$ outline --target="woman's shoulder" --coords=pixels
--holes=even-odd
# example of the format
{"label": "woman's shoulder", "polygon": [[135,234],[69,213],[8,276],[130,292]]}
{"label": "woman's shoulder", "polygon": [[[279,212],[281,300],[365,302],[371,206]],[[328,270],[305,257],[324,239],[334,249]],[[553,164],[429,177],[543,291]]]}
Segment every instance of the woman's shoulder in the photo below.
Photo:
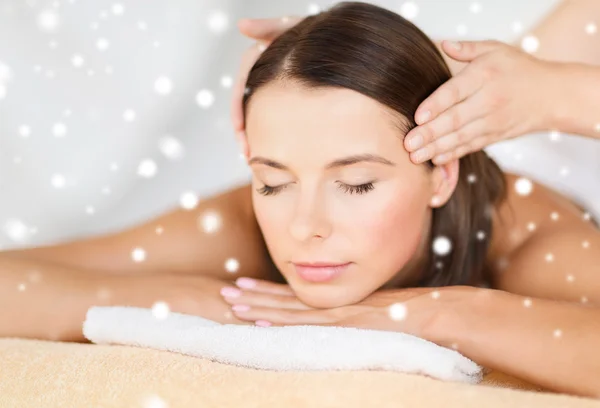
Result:
{"label": "woman's shoulder", "polygon": [[486,260],[487,268],[492,276],[502,273],[511,258],[534,240],[563,231],[572,231],[580,229],[587,231],[596,227],[585,210],[567,197],[542,184],[521,175],[512,173],[504,173],[507,190],[506,199],[495,208],[493,214],[492,239]]}

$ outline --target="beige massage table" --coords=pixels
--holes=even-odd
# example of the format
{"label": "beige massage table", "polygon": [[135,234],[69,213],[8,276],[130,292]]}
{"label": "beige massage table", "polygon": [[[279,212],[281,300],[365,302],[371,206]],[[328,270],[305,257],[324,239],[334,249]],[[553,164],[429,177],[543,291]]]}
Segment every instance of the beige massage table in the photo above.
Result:
{"label": "beige massage table", "polygon": [[169,352],[121,346],[111,346],[16,339],[0,339],[0,408],[78,408],[114,407],[165,408],[230,408],[271,407],[284,408],[307,407],[381,407],[481,407],[485,408],[504,407],[600,407],[600,401],[544,392],[520,381],[493,372],[486,375],[481,385],[443,382],[422,376],[388,372],[366,371],[326,372],[283,372],[261,371],[222,364]]}

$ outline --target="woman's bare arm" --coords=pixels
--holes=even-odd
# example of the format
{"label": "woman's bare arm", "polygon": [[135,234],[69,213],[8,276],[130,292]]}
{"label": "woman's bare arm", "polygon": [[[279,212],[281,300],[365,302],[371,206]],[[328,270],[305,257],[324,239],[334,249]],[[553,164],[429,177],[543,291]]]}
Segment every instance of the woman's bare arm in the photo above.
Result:
{"label": "woman's bare arm", "polygon": [[494,287],[501,289],[490,291],[489,297],[481,297],[469,309],[475,312],[451,315],[443,326],[454,325],[452,330],[439,330],[444,345],[456,344],[462,353],[485,366],[554,390],[600,398],[600,354],[597,349],[600,342],[600,231],[590,223],[565,223],[554,227],[540,228],[509,258],[506,269],[497,273]]}
{"label": "woman's bare arm", "polygon": [[[135,227],[111,234],[48,246],[0,252],[0,258],[18,258],[82,270],[120,274],[161,273],[182,273],[199,274],[225,279],[233,275],[224,267],[228,259],[238,260],[239,268],[234,274],[265,279],[273,267],[265,247],[263,239],[252,210],[250,185],[245,185],[202,200],[194,210],[179,209]],[[137,247],[145,251],[145,260],[141,262],[134,261],[132,254]],[[209,228],[207,233],[204,222]]]}
{"label": "woman's bare arm", "polygon": [[[590,23],[595,24],[598,31],[600,24],[600,2],[596,0],[563,0],[530,30],[523,34],[512,43],[515,46],[520,47],[522,41],[525,36],[534,35],[538,40],[540,45],[534,55],[539,58],[559,62],[567,62],[600,65],[600,32],[589,35],[586,29],[590,30],[594,27],[587,28]],[[454,76],[468,64],[452,60],[442,51],[443,55]],[[436,41],[437,48],[441,50],[441,41]]]}

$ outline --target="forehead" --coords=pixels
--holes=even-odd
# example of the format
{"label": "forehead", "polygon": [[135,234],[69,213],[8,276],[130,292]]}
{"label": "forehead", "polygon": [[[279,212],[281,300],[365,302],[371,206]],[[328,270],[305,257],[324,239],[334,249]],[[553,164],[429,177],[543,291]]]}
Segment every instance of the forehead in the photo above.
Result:
{"label": "forehead", "polygon": [[347,148],[349,152],[354,153],[361,149],[382,150],[397,149],[401,147],[403,135],[398,126],[402,118],[396,112],[374,100],[355,91],[343,88],[307,88],[295,82],[287,81],[275,81],[261,88],[253,95],[248,107],[246,121],[246,129],[249,141],[253,146],[253,150],[267,146],[271,152],[276,146],[284,145],[298,149],[305,147],[315,148],[315,143],[323,148],[329,145],[335,146],[338,150]]}

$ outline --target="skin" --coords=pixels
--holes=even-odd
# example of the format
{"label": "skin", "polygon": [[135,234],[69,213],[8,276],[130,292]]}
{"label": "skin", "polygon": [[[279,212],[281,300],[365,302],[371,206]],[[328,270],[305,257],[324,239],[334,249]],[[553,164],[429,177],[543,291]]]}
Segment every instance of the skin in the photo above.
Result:
{"label": "skin", "polygon": [[[334,307],[358,302],[391,280],[404,285],[418,278],[426,245],[427,233],[430,227],[432,202],[435,195],[442,205],[452,193],[456,179],[443,180],[440,168],[431,171],[424,165],[414,166],[402,146],[402,137],[394,123],[401,119],[372,99],[348,89],[306,89],[293,82],[274,82],[256,92],[249,105],[247,130],[251,155],[249,162],[253,175],[253,207],[273,261],[299,298],[306,304],[316,307]],[[344,274],[329,284],[315,284],[304,281],[296,273],[292,262],[310,262],[353,263]],[[328,164],[342,158],[369,154],[388,160],[390,164],[364,161],[328,168]],[[372,190],[360,193],[347,186],[359,186],[373,182]],[[456,162],[446,167],[454,175],[458,167]],[[275,188],[270,195],[264,195],[264,185]]]}
{"label": "skin", "polygon": [[[254,186],[242,185],[205,199],[193,210],[178,209],[157,217],[141,225],[111,234],[48,246],[0,252],[0,307],[4,310],[20,310],[0,320],[0,336],[28,337],[56,340],[82,341],[81,324],[90,305],[126,305],[149,307],[158,299],[167,301],[173,311],[207,316],[216,321],[243,324],[264,318],[267,311],[274,317],[295,317],[299,323],[314,317],[321,318],[320,324],[336,324],[413,332],[447,347],[456,346],[465,355],[488,367],[551,389],[581,395],[597,395],[597,351],[600,295],[597,283],[598,250],[600,242],[599,230],[583,216],[583,210],[561,195],[535,182],[529,196],[518,195],[513,188],[519,175],[505,173],[509,194],[505,203],[494,210],[492,243],[486,261],[493,275],[492,290],[440,288],[441,296],[434,301],[429,288],[403,289],[397,292],[377,291],[355,306],[316,310],[298,301],[275,270],[254,213]],[[560,59],[566,55],[573,60],[582,60],[592,55],[582,42],[565,42],[568,20],[564,14],[553,16],[543,24],[539,36],[545,58]],[[392,322],[384,312],[388,303],[400,301],[415,307],[405,322]],[[219,213],[222,223],[217,233],[202,233],[197,222],[208,210]],[[218,291],[241,275],[260,283],[253,288],[245,288],[242,279],[237,280],[240,296],[223,298]],[[425,320],[416,310],[437,312],[428,330],[421,330],[412,323]],[[144,263],[131,262],[131,250],[142,245],[149,255]],[[231,305],[252,302],[261,306],[245,312],[231,313]],[[240,267],[235,273],[226,271],[222,265],[229,257],[239,259]],[[285,305],[297,308],[297,314],[282,313]],[[564,335],[558,340],[551,334],[559,327]],[[552,262],[542,261],[549,252],[555,256]],[[25,291],[16,290],[25,281]],[[347,199],[362,199],[367,197],[352,196]],[[331,310],[345,313],[327,314]]]}

